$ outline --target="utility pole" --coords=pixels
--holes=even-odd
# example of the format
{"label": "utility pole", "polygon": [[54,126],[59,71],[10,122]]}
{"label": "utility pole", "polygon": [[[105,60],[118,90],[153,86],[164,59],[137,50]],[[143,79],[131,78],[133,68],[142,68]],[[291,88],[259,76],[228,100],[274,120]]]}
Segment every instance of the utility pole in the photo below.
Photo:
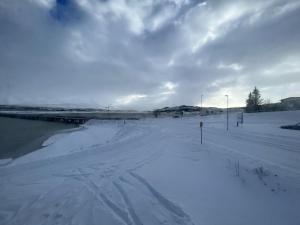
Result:
{"label": "utility pole", "polygon": [[228,130],[228,126],[229,114],[228,101],[228,95],[224,95],[227,97],[227,132]]}

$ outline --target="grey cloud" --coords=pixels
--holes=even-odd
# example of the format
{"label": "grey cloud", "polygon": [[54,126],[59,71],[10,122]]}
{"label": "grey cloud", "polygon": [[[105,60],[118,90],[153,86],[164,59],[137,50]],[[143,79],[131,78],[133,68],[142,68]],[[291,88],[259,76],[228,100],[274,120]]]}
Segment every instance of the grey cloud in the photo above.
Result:
{"label": "grey cloud", "polygon": [[[280,87],[276,95],[267,97],[276,99],[288,95],[300,95],[295,88],[285,93],[283,87],[300,82],[298,74],[299,44],[300,33],[297,29],[300,18],[300,5],[295,1],[250,1],[207,1],[152,1],[142,2],[113,0],[109,1],[90,0],[85,4],[78,1],[66,1],[72,5],[57,5],[55,0],[31,1],[3,0],[0,5],[0,103],[13,104],[75,104],[103,106],[111,104],[118,108],[127,108],[150,109],[170,105],[199,103],[201,94],[207,95],[206,104],[220,104],[208,99],[212,96],[223,96],[223,92],[232,91],[236,104],[243,104],[245,96],[235,93],[243,89],[246,94],[254,84],[262,88]],[[286,70],[292,58],[294,71]],[[280,83],[280,73],[288,79]],[[269,69],[269,75],[263,72]],[[242,9],[237,11],[236,6]]]}

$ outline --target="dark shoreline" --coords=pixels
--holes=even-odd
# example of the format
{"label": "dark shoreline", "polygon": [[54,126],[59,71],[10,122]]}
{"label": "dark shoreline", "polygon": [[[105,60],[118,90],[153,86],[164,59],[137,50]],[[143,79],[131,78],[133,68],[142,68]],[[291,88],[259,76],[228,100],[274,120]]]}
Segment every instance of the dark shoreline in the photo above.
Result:
{"label": "dark shoreline", "polygon": [[65,132],[73,128],[75,128],[79,125],[70,124],[66,124],[53,122],[37,121],[21,119],[12,118],[0,117],[0,159],[17,158],[24,155],[34,151],[42,147],[42,143],[46,140],[51,136],[57,133]]}

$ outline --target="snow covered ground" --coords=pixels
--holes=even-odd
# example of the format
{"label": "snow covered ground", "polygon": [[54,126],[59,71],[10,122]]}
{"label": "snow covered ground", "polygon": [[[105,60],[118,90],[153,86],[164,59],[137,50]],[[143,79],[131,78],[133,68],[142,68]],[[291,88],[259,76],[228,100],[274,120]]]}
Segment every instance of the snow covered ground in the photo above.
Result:
{"label": "snow covered ground", "polygon": [[[236,114],[231,114],[229,131],[226,132],[225,115],[177,119],[169,118],[128,121],[124,125],[122,121],[90,121],[81,129],[53,136],[44,143],[44,148],[13,161],[5,161],[0,167],[0,224],[24,225],[61,224],[99,224],[108,225],[123,224],[127,225],[158,224],[251,225],[255,224],[268,225],[300,225],[300,131],[279,129],[280,125],[292,124],[300,122],[300,111],[251,114],[245,114],[245,124],[235,128]],[[200,120],[204,121],[203,136],[203,143],[201,146],[199,124]]]}

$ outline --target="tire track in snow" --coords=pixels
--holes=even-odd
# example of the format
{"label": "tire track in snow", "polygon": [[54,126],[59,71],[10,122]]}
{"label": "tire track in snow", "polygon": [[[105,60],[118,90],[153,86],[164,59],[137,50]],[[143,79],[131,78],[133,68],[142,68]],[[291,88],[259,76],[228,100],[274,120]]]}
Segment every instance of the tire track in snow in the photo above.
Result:
{"label": "tire track in snow", "polygon": [[[98,166],[98,164],[92,163],[92,165],[83,165],[83,167],[74,169],[64,174],[62,170],[56,171],[59,173],[52,173],[51,176],[64,178],[69,181],[71,180],[75,181],[82,187],[86,190],[84,192],[95,199],[98,207],[102,209],[107,213],[118,220],[121,224],[132,225],[155,224],[190,224],[188,217],[180,208],[176,210],[176,205],[165,198],[150,185],[150,189],[146,184],[139,185],[140,188],[135,187],[137,183],[135,178],[130,179],[133,185],[132,187],[136,189],[138,195],[142,197],[141,201],[136,201],[135,196],[128,190],[126,185],[123,185],[123,181],[119,177],[139,168],[159,158],[163,153],[166,146],[158,145],[156,150],[150,151],[145,155],[139,149],[128,153],[118,160],[114,159]],[[73,207],[69,198],[66,198],[64,206],[69,207],[71,211]],[[91,207],[94,202],[82,204],[84,202],[79,202],[82,208]],[[148,211],[141,211],[145,204]],[[141,147],[146,141],[140,139]],[[118,202],[121,199],[116,199],[115,196],[121,197],[122,203]],[[150,132],[151,135],[157,136],[159,134]],[[60,192],[60,187],[54,190]],[[132,157],[138,153],[137,158]],[[108,190],[108,192],[102,189],[102,187]],[[66,197],[61,194],[63,200]],[[154,222],[150,223],[147,218]],[[136,142],[132,148],[137,146]],[[69,186],[69,182],[64,185]],[[155,202],[156,206],[152,204]]]}
{"label": "tire track in snow", "polygon": [[23,210],[19,211],[17,215],[9,221],[4,221],[4,224],[25,224],[29,225],[36,224],[69,224],[70,218],[70,213],[76,214],[76,210],[72,210],[66,213],[64,211],[65,207],[69,205],[73,200],[73,196],[78,193],[82,191],[82,189],[71,190],[71,192],[65,189],[63,192],[59,192],[56,190],[64,189],[62,188],[68,184],[62,183],[56,186],[45,193],[40,195],[33,201],[29,204],[25,206]]}
{"label": "tire track in snow", "polygon": [[[193,225],[189,215],[184,212],[180,207],[166,198],[156,190],[146,181],[147,184],[151,186],[149,191],[149,187],[135,177],[130,174],[127,174],[127,177],[120,176],[119,179],[120,183],[114,182],[118,185],[124,190],[128,190],[126,195],[130,202],[131,207],[136,209],[135,213],[143,224],[162,224]],[[124,184],[124,186],[120,184]],[[145,180],[144,178],[141,179]]]}
{"label": "tire track in snow", "polygon": [[122,196],[124,200],[124,201],[126,204],[131,217],[134,222],[135,225],[143,225],[143,224],[137,215],[133,207],[129,197],[128,196],[124,190],[121,186],[121,185],[115,182],[113,183],[118,190]]}
{"label": "tire track in snow", "polygon": [[65,178],[64,180],[60,182],[53,187],[48,190],[45,192],[36,196],[33,200],[26,204],[24,204],[17,209],[13,214],[14,215],[10,217],[5,220],[4,221],[4,222],[8,222],[8,224],[10,224],[15,220],[17,219],[29,209],[33,207],[39,202],[44,199],[50,194],[56,190],[59,186],[63,185],[64,181],[65,183]]}
{"label": "tire track in snow", "polygon": [[99,194],[103,201],[105,202],[109,209],[111,209],[115,215],[116,214],[119,217],[128,225],[133,225],[133,223],[131,221],[127,212],[122,210],[123,209],[121,209],[114,203],[110,200],[102,193]]}
{"label": "tire track in snow", "polygon": [[120,218],[125,224],[129,225],[133,225],[133,223],[131,221],[127,212],[123,210],[119,207],[112,201],[106,197],[102,192],[101,194],[100,188],[87,176],[85,176],[85,172],[80,169],[78,169],[79,175],[81,175],[79,180],[96,198],[96,199],[102,203],[104,203],[110,211],[110,212]]}
{"label": "tire track in snow", "polygon": [[132,172],[130,172],[131,176],[132,176],[138,181],[143,184],[158,201],[161,205],[165,207],[166,209],[179,217],[184,218],[185,218],[189,221],[190,221],[190,217],[178,206],[177,205],[166,198],[148,183],[145,179],[138,175]]}

